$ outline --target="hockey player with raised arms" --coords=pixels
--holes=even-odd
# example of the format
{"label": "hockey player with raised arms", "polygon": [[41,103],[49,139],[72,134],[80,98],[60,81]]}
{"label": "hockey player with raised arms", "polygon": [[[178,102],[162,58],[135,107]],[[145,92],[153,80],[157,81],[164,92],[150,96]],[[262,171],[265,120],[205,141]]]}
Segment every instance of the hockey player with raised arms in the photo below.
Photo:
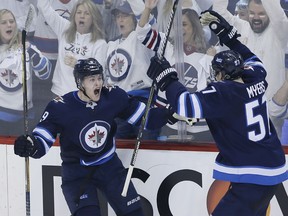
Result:
{"label": "hockey player with raised arms", "polygon": [[[48,104],[39,123],[38,123],[31,135],[22,135],[17,138],[14,145],[14,150],[15,154],[24,157],[40,158],[45,155],[52,146],[55,141],[58,134],[60,134],[60,145],[62,164],[62,190],[70,210],[73,216],[101,216],[100,212],[96,189],[100,189],[105,195],[110,205],[119,216],[141,216],[143,215],[140,203],[140,197],[137,193],[132,183],[130,183],[126,197],[122,197],[121,194],[126,176],[126,171],[115,151],[116,147],[115,140],[116,124],[114,120],[117,117],[124,119],[131,124],[140,124],[141,118],[145,110],[145,104],[128,96],[126,92],[118,87],[111,87],[103,86],[103,69],[100,63],[92,57],[88,59],[79,60],[74,68],[74,75],[77,86],[79,90],[68,93],[61,97],[56,98]],[[148,117],[147,127],[160,127],[167,123],[165,119],[168,113],[163,109],[153,108]],[[162,124],[156,116],[162,116],[164,120]],[[149,120],[151,116],[151,123]]]}
{"label": "hockey player with raised arms", "polygon": [[218,36],[221,45],[225,44],[231,50],[220,52],[214,56],[212,63],[214,82],[210,83],[206,88],[198,92],[190,93],[178,80],[176,71],[172,68],[167,60],[153,57],[147,74],[156,84],[159,89],[166,92],[166,98],[176,113],[182,117],[189,118],[205,118],[218,148],[220,152],[216,158],[213,174],[214,179],[222,181],[231,182],[229,188],[216,207],[210,214],[214,216],[232,215],[237,216],[247,215],[252,216],[265,216],[267,208],[279,185],[284,181],[288,179],[288,175],[284,152],[273,125],[269,119],[265,91],[267,90],[266,71],[260,59],[236,38],[239,36],[236,29],[217,13],[213,11],[206,11],[201,14],[201,24],[207,23],[212,31]]}

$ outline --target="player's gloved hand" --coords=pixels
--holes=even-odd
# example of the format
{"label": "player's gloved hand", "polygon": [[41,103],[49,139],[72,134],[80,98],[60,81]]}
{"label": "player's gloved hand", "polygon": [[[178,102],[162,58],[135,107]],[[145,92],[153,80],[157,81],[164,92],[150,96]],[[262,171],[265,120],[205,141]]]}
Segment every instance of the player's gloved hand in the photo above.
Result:
{"label": "player's gloved hand", "polygon": [[33,156],[37,151],[38,147],[38,143],[36,139],[33,135],[21,135],[15,140],[14,145],[14,152],[15,154],[20,156],[21,157],[26,157]]}
{"label": "player's gloved hand", "polygon": [[171,83],[178,80],[177,73],[175,68],[171,67],[170,63],[163,57],[162,59],[159,59],[157,55],[153,57],[152,57],[150,61],[150,65],[147,72],[148,77],[155,81],[157,88],[161,90],[161,91],[165,91],[166,87]]}
{"label": "player's gloved hand", "polygon": [[167,123],[171,124],[171,125],[176,123],[178,120],[172,116],[174,112],[171,107],[154,107],[149,110],[149,114],[146,122],[145,129],[149,130],[153,130],[161,128],[167,124]]}
{"label": "player's gloved hand", "polygon": [[229,24],[221,15],[216,12],[212,10],[206,10],[201,13],[200,21],[202,25],[209,25],[209,28],[217,35],[219,39],[220,45],[224,44],[228,46],[240,36],[242,35],[238,34],[237,29]]}
{"label": "player's gloved hand", "polygon": [[171,125],[172,125],[179,121],[178,119],[177,119],[173,116],[174,112],[174,111],[170,105],[167,107],[165,108],[168,110],[168,114],[167,117],[168,115],[167,123]]}

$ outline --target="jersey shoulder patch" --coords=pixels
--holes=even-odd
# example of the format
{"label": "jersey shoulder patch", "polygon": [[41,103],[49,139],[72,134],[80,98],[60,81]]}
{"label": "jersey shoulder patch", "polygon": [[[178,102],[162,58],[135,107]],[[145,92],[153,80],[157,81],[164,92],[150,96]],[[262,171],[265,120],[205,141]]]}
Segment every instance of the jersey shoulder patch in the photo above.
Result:
{"label": "jersey shoulder patch", "polygon": [[65,102],[62,96],[58,96],[52,100],[56,103],[65,103]]}

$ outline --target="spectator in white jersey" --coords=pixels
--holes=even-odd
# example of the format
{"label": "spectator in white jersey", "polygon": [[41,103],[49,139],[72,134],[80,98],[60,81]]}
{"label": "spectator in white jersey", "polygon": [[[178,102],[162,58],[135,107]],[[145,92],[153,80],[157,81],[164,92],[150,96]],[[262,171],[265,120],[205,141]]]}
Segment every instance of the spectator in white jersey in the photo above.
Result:
{"label": "spectator in white jersey", "polygon": [[[170,62],[173,67],[182,64],[184,70],[179,72],[183,78],[183,82],[190,92],[198,91],[206,87],[209,80],[211,61],[213,57],[205,54],[207,50],[207,45],[203,28],[199,20],[199,16],[195,10],[186,8],[182,10],[182,27],[178,33],[183,35],[181,42],[180,47],[176,47],[177,41],[180,37],[176,37],[172,39],[173,42],[168,41],[168,43],[164,55],[166,59]],[[145,0],[145,8],[140,19],[136,30],[139,41],[148,48],[156,52],[161,52],[160,46],[165,37],[164,33],[158,31],[148,23],[151,11],[159,4],[159,0]],[[205,141],[212,141],[212,138],[205,120],[202,120],[198,125],[191,127],[187,126],[186,129],[189,135],[187,138],[190,139]],[[168,124],[166,127],[162,128],[161,135],[164,138],[172,138],[177,135],[178,125],[176,124]],[[167,103],[164,92],[159,91],[157,97],[157,105],[166,107]]]}
{"label": "spectator in white jersey", "polygon": [[[48,80],[45,81],[33,79],[33,100],[37,102],[38,105],[35,110],[37,115],[42,115],[43,110],[45,106],[54,96],[51,91],[53,74],[55,68],[58,55],[58,39],[52,28],[48,24],[45,19],[42,13],[38,10],[36,18],[36,24],[37,28],[35,28],[35,32],[33,38],[32,37],[33,42],[42,53],[49,59],[52,64],[52,73]],[[69,20],[70,14],[74,6],[78,0],[47,0],[52,8],[62,17]]]}
{"label": "spectator in white jersey", "polygon": [[[12,0],[6,1],[2,0],[0,5],[0,9],[7,9],[11,11],[14,15],[16,19],[18,29],[22,31],[24,29],[27,16],[30,8],[30,4],[34,5],[36,0]],[[34,34],[36,23],[36,17],[34,16],[32,20],[32,23],[27,31],[27,38],[28,38]]]}
{"label": "spectator in white jersey", "polygon": [[90,0],[79,0],[74,6],[71,12],[70,21],[60,16],[50,5],[48,1],[44,0],[38,0],[37,6],[45,18],[46,21],[53,30],[57,36],[58,42],[58,57],[52,80],[52,92],[56,95],[62,95],[73,90],[77,89],[74,80],[73,73],[73,69],[78,59],[92,57],[97,59],[103,67],[104,66],[107,47],[103,30],[103,22],[100,11],[95,4]]}
{"label": "spectator in white jersey", "polygon": [[[45,18],[41,12],[39,11],[37,15],[36,24],[37,28],[35,29],[35,33],[33,39],[34,44],[38,47],[40,51],[44,54],[52,61],[56,63],[57,58],[58,54],[58,41],[57,36],[53,30],[48,24],[45,19]],[[77,0],[71,0],[67,1],[59,0],[49,0],[46,2],[49,2],[51,7],[61,16],[66,19],[69,20],[71,12],[74,6],[77,2]]]}
{"label": "spectator in white jersey", "polygon": [[[112,14],[115,18],[120,34],[120,36],[108,42],[107,61],[106,63],[108,79],[108,83],[112,85],[116,85],[125,90],[129,94],[134,96],[145,102],[149,96],[150,88],[152,84],[151,80],[146,74],[150,62],[150,58],[154,55],[153,51],[149,50],[137,40],[137,35],[135,29],[137,25],[137,18],[135,14],[140,13],[136,11],[133,12],[131,4],[125,1],[113,10],[112,9]],[[139,128],[129,124],[125,121],[118,119],[117,123],[118,123],[116,138],[129,139],[133,139],[137,137]],[[158,137],[160,130],[158,129],[154,131],[144,131],[143,135],[143,139],[147,139],[154,140]],[[142,0],[138,1],[140,5]],[[153,22],[153,18],[151,18],[151,22]]]}
{"label": "spectator in white jersey", "polygon": [[[221,15],[232,25],[236,27],[241,35],[239,39],[244,44],[261,59],[267,71],[267,81],[269,86],[266,92],[267,99],[271,99],[284,82],[285,80],[285,65],[284,61],[285,51],[288,40],[288,20],[280,4],[280,0],[248,0],[248,10],[249,18],[248,22],[237,17],[231,14],[227,9],[228,0],[213,0],[213,10],[217,11]],[[281,132],[283,123],[283,119],[271,117],[271,119],[275,126],[278,136],[281,137]]]}
{"label": "spectator in white jersey", "polygon": [[209,27],[218,37],[221,44],[225,44],[230,50],[223,51],[216,54],[212,61],[212,76],[215,81],[208,84],[207,88],[191,94],[178,80],[176,71],[165,58],[160,59],[156,56],[151,59],[151,64],[147,73],[154,81],[159,89],[166,92],[167,99],[175,112],[183,118],[205,118],[208,124],[219,151],[215,161],[213,172],[213,178],[218,180],[231,182],[228,190],[214,210],[208,213],[213,216],[247,216],[264,216],[271,200],[282,183],[288,179],[288,173],[284,150],[277,135],[276,131],[268,115],[268,107],[265,93],[269,84],[265,79],[267,74],[264,66],[259,58],[237,39],[239,35],[235,27],[231,26],[223,17],[214,11],[204,11],[201,17],[201,22],[208,23]]}
{"label": "spectator in white jersey", "polygon": [[[21,37],[21,32],[18,31],[16,20],[12,12],[6,9],[2,9],[0,12],[0,102],[1,100],[0,109],[0,135],[14,135],[22,131],[23,133],[23,89],[23,49]],[[41,54],[39,50],[33,45],[26,41],[26,63],[27,81],[26,79],[27,87],[27,99],[28,117],[32,122],[34,118],[33,112],[32,91],[32,79],[34,75],[39,79],[44,80],[49,77],[51,70],[51,64],[47,58]]]}

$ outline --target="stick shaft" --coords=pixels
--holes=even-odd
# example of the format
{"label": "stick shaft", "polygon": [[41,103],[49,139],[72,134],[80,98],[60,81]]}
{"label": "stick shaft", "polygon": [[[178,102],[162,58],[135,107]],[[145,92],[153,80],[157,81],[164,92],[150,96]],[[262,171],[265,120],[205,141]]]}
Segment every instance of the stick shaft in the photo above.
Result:
{"label": "stick shaft", "polygon": [[[25,44],[26,40],[26,30],[23,30],[22,32],[22,36],[23,56],[23,104],[24,130],[24,134],[27,135],[28,135],[29,130],[28,121],[28,107],[27,88],[27,78],[26,59],[26,48]],[[26,187],[25,185],[26,197],[26,216],[30,216],[30,181],[29,162],[29,157],[25,157],[25,179]]]}
{"label": "stick shaft", "polygon": [[[124,197],[126,197],[128,189],[129,184],[131,180],[133,171],[137,157],[138,151],[140,147],[141,142],[143,133],[147,119],[148,115],[154,96],[155,89],[156,89],[154,81],[153,82],[150,91],[144,114],[141,120],[141,122],[136,141],[131,160],[128,170],[123,189],[121,195]],[[159,52],[157,53],[159,58],[162,59],[164,55],[170,32],[172,27],[173,21],[179,0],[175,0],[172,9],[167,26],[166,32],[165,33],[165,37],[161,45]]]}
{"label": "stick shaft", "polygon": [[[26,19],[24,28],[22,31],[22,48],[23,46],[22,54],[23,74],[23,110],[24,130],[24,135],[28,135],[29,131],[28,112],[28,102],[27,91],[28,93],[27,86],[27,78],[26,57],[26,40],[27,32],[29,29],[36,12],[34,6],[30,4],[28,12]],[[26,198],[26,216],[30,216],[30,180],[29,161],[29,157],[25,157],[25,180],[26,186],[25,184]]]}

